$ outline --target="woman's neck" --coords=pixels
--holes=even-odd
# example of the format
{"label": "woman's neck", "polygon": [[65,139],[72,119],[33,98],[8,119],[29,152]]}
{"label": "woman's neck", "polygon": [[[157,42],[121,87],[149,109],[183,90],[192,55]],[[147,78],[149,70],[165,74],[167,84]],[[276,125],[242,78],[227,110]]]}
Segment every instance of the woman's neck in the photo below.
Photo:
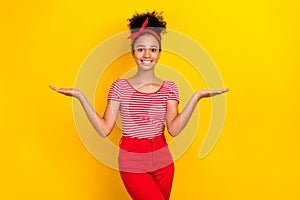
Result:
{"label": "woman's neck", "polygon": [[145,71],[139,70],[138,71],[132,78],[141,83],[150,83],[157,82],[159,80],[156,76],[154,72],[154,70]]}

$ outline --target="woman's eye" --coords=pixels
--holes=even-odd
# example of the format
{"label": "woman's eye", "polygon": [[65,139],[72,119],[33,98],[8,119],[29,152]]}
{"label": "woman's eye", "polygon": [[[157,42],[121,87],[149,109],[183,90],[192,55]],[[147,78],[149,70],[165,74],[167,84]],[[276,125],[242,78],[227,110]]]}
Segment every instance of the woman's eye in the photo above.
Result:
{"label": "woman's eye", "polygon": [[138,52],[142,52],[143,50],[143,48],[138,48],[137,50]]}
{"label": "woman's eye", "polygon": [[155,48],[151,49],[151,52],[155,53],[157,50],[158,49]]}

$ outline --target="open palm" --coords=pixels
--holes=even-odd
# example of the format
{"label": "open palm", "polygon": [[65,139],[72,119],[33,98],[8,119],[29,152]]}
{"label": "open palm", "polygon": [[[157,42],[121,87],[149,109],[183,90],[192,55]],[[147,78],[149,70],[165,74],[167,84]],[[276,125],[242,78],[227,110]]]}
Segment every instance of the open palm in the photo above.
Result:
{"label": "open palm", "polygon": [[199,98],[210,97],[211,97],[222,94],[230,90],[227,88],[226,89],[218,90],[201,90],[197,91],[197,94]]}
{"label": "open palm", "polygon": [[53,86],[49,86],[50,88],[57,92],[65,95],[68,96],[78,97],[80,93],[80,91],[76,89],[72,88],[57,88]]}

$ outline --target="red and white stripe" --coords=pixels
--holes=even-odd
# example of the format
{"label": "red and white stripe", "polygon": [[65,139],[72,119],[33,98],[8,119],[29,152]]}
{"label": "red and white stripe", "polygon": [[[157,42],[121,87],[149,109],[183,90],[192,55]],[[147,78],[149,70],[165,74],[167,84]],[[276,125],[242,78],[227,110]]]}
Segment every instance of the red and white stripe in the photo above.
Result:
{"label": "red and white stripe", "polygon": [[122,122],[122,132],[123,136],[127,136],[137,138],[148,138],[150,139],[159,135],[163,134],[165,127],[165,121],[167,105],[167,101],[171,100],[175,100],[179,102],[178,89],[175,83],[171,81],[166,80],[156,92],[150,93],[144,93],[137,90],[131,86],[129,82],[125,79],[117,79],[112,85],[108,95],[108,99],[120,102],[120,114]]}

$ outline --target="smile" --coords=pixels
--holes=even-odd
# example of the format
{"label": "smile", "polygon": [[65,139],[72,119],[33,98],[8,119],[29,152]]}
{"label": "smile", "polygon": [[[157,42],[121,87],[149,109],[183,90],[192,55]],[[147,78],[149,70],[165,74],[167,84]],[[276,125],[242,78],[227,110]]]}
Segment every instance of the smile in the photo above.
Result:
{"label": "smile", "polygon": [[149,64],[153,61],[149,60],[141,60],[142,63],[147,64]]}

